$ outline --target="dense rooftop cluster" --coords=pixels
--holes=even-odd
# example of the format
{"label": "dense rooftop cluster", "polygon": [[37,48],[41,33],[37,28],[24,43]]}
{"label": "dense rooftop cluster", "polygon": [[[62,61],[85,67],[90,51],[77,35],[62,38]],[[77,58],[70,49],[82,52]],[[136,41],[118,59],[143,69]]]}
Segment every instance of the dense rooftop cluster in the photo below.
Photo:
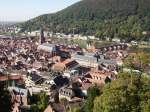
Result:
{"label": "dense rooftop cluster", "polygon": [[87,97],[87,90],[95,85],[95,84],[101,87],[106,83],[116,80],[117,75],[123,64],[123,60],[128,56],[127,48],[129,47],[125,44],[115,44],[107,46],[103,46],[99,48],[87,49],[83,49],[76,45],[71,45],[67,46],[59,43],[54,43],[50,41],[45,40],[42,44],[35,40],[30,38],[22,38],[18,39],[14,38],[4,37],[0,39],[0,81],[4,83],[8,88],[11,92],[15,99],[15,108],[13,109],[18,109],[18,105],[22,104],[21,105],[22,108],[26,107],[31,108],[27,100],[29,92],[31,96],[32,95],[43,92],[49,96],[49,101],[51,109],[56,111],[64,109],[60,106],[60,108],[55,105],[61,105],[60,103],[62,99],[66,99],[72,104],[79,104],[85,101]]}

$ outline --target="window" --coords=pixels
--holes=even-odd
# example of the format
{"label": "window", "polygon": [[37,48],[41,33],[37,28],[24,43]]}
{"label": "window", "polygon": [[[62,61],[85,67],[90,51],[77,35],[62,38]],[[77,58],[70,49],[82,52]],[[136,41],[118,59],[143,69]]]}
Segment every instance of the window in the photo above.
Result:
{"label": "window", "polygon": [[66,95],[68,95],[68,92],[66,92]]}
{"label": "window", "polygon": [[98,80],[99,79],[97,75],[96,79]]}
{"label": "window", "polygon": [[101,80],[101,77],[98,78]]}

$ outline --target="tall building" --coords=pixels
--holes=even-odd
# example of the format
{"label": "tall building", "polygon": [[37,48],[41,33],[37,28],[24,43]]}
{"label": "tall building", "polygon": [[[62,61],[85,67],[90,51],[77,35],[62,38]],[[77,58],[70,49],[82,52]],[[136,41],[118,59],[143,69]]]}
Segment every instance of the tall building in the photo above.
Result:
{"label": "tall building", "polygon": [[41,44],[45,43],[44,31],[43,28],[41,28],[40,33],[40,38],[39,43]]}

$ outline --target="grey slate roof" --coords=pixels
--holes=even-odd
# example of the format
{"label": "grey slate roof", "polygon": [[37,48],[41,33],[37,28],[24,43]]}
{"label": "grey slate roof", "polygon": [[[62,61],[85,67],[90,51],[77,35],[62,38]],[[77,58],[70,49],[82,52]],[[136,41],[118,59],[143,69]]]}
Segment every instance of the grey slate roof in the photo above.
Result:
{"label": "grey slate roof", "polygon": [[88,61],[101,64],[102,63],[113,64],[117,64],[116,60],[100,59],[99,59],[98,63],[97,60],[94,56],[88,55],[75,55],[74,58],[75,60],[80,61]]}
{"label": "grey slate roof", "polygon": [[41,45],[48,47],[55,47],[55,45],[54,44],[44,43]]}
{"label": "grey slate roof", "polygon": [[54,44],[51,44],[45,43],[43,44],[38,46],[39,51],[40,50],[44,50],[48,52],[51,52],[56,50],[56,48]]}

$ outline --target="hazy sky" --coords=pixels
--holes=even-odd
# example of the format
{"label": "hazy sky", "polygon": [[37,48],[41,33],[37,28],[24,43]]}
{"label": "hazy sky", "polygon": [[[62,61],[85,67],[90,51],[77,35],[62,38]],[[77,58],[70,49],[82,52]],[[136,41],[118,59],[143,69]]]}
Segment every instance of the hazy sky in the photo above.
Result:
{"label": "hazy sky", "polygon": [[67,7],[76,2],[81,1],[79,0],[0,0],[0,21],[24,21],[32,18],[42,14],[51,13],[56,12]]}

